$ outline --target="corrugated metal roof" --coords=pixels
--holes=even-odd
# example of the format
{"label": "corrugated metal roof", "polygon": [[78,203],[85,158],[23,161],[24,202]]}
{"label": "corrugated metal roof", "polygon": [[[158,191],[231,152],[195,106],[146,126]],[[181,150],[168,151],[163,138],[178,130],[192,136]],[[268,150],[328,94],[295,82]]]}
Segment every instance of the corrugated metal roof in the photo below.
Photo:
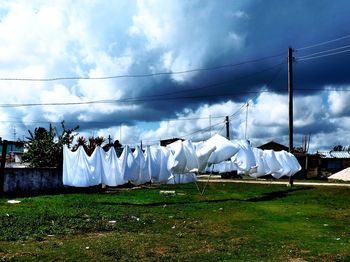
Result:
{"label": "corrugated metal roof", "polygon": [[350,158],[350,152],[346,151],[318,151],[317,153],[319,154],[321,158],[338,158],[342,159],[346,158]]}

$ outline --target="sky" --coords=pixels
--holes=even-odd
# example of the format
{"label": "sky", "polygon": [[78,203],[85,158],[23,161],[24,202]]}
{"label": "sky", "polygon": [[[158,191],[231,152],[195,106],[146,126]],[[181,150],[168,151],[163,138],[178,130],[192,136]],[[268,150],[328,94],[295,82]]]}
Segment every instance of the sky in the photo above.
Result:
{"label": "sky", "polygon": [[298,0],[292,1],[282,0],[192,0],[186,1],[164,0],[134,1],[130,0],[106,1],[101,0],[17,1],[0,0],[0,136],[4,139],[15,140],[25,138],[30,130],[40,126],[48,127],[50,122],[59,129],[62,119],[69,129],[79,124],[79,134],[86,137],[101,136],[119,140],[123,144],[136,145],[142,140],[144,145],[158,144],[159,140],[177,137],[197,141],[206,139],[216,133],[225,135],[225,115],[230,117],[230,135],[232,139],[249,139],[255,147],[271,140],[288,145],[288,113],[287,52],[289,47],[294,49],[294,146],[301,146],[303,136],[311,134],[310,151],[329,150],[339,144],[345,146],[350,144],[350,35],[349,20],[350,2],[346,0]]}

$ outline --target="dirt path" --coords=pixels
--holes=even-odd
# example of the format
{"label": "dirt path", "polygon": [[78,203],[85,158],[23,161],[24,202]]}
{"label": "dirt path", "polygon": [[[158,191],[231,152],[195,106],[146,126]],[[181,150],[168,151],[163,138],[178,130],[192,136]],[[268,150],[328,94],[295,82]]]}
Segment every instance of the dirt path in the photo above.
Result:
{"label": "dirt path", "polygon": [[[264,184],[283,185],[287,185],[290,183],[287,181],[273,181],[253,180],[247,180],[241,179],[243,180],[231,179],[222,179],[215,176],[215,177],[210,179],[208,183],[236,183],[257,184]],[[350,187],[350,183],[344,184],[346,183],[339,183],[319,182],[302,182],[294,181],[294,185],[316,186],[324,186],[345,187]],[[198,182],[207,182],[207,176],[203,176],[198,179]]]}

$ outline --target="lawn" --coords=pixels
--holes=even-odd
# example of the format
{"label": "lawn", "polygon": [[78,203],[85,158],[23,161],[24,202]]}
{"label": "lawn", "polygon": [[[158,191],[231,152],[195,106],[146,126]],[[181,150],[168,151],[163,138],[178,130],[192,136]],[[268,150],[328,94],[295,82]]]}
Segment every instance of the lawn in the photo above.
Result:
{"label": "lawn", "polygon": [[[129,190],[114,190],[107,192],[66,194],[18,198],[20,204],[9,204],[6,199],[0,199],[0,261],[183,261],[350,261],[350,188],[296,186],[292,188],[278,185],[218,184],[209,184],[204,197],[199,194],[194,184],[158,186]],[[175,190],[175,195],[161,195],[160,190]]]}

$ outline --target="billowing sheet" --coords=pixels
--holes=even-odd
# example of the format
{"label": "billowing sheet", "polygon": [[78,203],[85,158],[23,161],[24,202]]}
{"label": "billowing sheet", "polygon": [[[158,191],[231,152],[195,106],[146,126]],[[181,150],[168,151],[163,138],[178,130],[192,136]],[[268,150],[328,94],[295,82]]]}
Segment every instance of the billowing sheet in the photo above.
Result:
{"label": "billowing sheet", "polygon": [[229,159],[237,153],[239,149],[233,143],[227,139],[217,134],[212,137],[206,141],[204,147],[212,148],[215,147],[215,151],[211,154],[208,160],[208,163],[212,164],[216,164]]}
{"label": "billowing sheet", "polygon": [[269,173],[274,177],[278,179],[282,176],[283,169],[281,165],[277,159],[276,160],[275,152],[272,150],[264,150],[263,156],[266,162],[266,164],[268,168]]}
{"label": "billowing sheet", "polygon": [[211,172],[225,173],[237,170],[239,174],[249,174],[254,178],[270,174],[277,179],[285,176],[289,177],[298,172],[301,168],[295,156],[285,151],[275,152],[272,150],[261,150],[256,148],[252,148],[248,141],[238,141],[234,143],[219,135],[214,135],[213,137],[204,142],[194,143],[190,141],[183,141],[179,140],[165,147],[147,147],[145,153],[137,146],[133,154],[127,145],[123,151],[119,159],[113,147],[106,153],[101,147],[97,147],[91,156],[87,156],[83,147],[79,147],[76,152],[72,152],[65,146],[63,149],[64,160],[63,165],[63,181],[64,185],[79,187],[85,187],[103,184],[110,186],[116,186],[124,184],[129,181],[137,185],[149,182],[160,183],[172,183],[171,180],[177,183],[184,183],[196,181],[195,173],[204,171]]}
{"label": "billowing sheet", "polygon": [[252,148],[250,144],[247,140],[243,140],[241,141],[237,141],[235,146],[239,148],[238,152],[230,159],[238,166],[239,171],[246,173],[256,166],[256,162],[254,154]]}
{"label": "billowing sheet", "polygon": [[267,170],[265,164],[265,162],[263,156],[263,150],[257,148],[253,148],[253,151],[257,167],[255,170],[254,168],[250,174],[251,177],[257,178],[266,175],[268,171]]}
{"label": "billowing sheet", "polygon": [[124,179],[120,169],[120,161],[117,156],[114,147],[110,147],[109,151],[105,152],[100,148],[101,154],[105,156],[102,159],[103,168],[102,179],[101,183],[110,186],[116,186],[124,184],[128,182]]}
{"label": "billowing sheet", "polygon": [[123,176],[124,179],[128,181],[135,181],[138,179],[139,175],[139,163],[136,162],[129,146],[125,146],[125,147],[120,157],[120,162],[121,172]]}
{"label": "billowing sheet", "polygon": [[186,168],[187,160],[184,148],[181,140],[178,140],[168,145],[167,147],[170,151],[170,155],[168,161],[168,169],[171,173],[178,174],[182,174],[187,172]]}
{"label": "billowing sheet", "polygon": [[133,184],[138,185],[144,184],[151,181],[151,177],[149,167],[149,155],[146,154],[144,155],[140,147],[137,146],[135,149],[134,154],[134,159],[137,164],[138,168],[137,173],[138,171],[137,179],[131,181]]}
{"label": "billowing sheet", "polygon": [[101,179],[103,171],[100,150],[95,150],[91,156],[87,156],[82,146],[79,147],[77,151],[73,152],[69,150],[67,146],[64,146],[63,149],[64,158],[63,171],[63,184],[65,185],[77,187],[86,187],[93,186],[101,184]]}

